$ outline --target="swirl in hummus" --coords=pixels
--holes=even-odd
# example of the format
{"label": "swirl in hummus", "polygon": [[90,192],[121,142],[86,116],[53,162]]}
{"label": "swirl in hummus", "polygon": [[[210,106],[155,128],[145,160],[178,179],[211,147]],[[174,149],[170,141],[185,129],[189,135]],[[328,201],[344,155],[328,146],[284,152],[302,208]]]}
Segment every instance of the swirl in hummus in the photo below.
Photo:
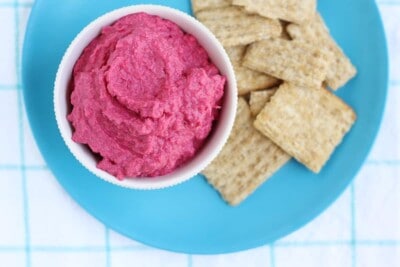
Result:
{"label": "swirl in hummus", "polygon": [[223,95],[226,78],[220,74],[218,69],[210,60],[206,51],[193,36],[182,31],[174,22],[144,13],[136,13],[121,18],[111,25],[103,28],[101,32],[84,50],[74,67],[71,85],[71,97],[72,111],[67,118],[72,124],[74,131],[72,139],[76,142],[85,144],[100,158],[97,167],[121,179],[129,177],[153,177],[168,174],[194,157],[212,131],[213,122],[217,119]]}

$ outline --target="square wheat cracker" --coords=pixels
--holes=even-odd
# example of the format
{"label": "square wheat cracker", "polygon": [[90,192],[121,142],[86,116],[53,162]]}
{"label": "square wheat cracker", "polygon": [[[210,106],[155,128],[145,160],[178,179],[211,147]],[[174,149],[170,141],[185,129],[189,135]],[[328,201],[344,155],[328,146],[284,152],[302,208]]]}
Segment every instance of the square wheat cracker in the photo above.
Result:
{"label": "square wheat cracker", "polygon": [[261,89],[270,88],[279,84],[279,80],[269,75],[256,71],[250,69],[245,67],[241,64],[244,54],[246,50],[246,46],[235,46],[226,48],[226,51],[232,63],[234,69],[237,82],[238,92],[239,95],[244,95],[252,91]]}
{"label": "square wheat cracker", "polygon": [[202,172],[206,177],[208,181],[222,196],[230,205],[237,205],[245,199],[288,161],[291,157],[282,150],[267,138],[257,131],[253,126],[249,106],[243,98],[239,98],[238,107],[235,123],[229,139],[216,159]]}
{"label": "square wheat cracker", "polygon": [[316,7],[317,5],[316,0],[233,0],[233,5],[242,6],[249,12],[256,13],[262,16],[274,19],[280,19],[295,23],[301,24],[306,22],[310,20],[316,11]]}
{"label": "square wheat cracker", "polygon": [[212,31],[222,44],[225,47],[242,45],[246,45],[256,41],[267,39],[280,36],[282,29],[279,22],[280,21],[262,17],[258,15],[245,12],[242,8],[233,6],[218,8],[200,11],[196,15],[197,19]]}
{"label": "square wheat cracker", "polygon": [[328,160],[335,149],[341,142],[343,137],[350,129],[356,118],[354,111],[340,99],[325,88],[306,88],[285,83],[284,82],[256,118],[254,125],[257,129],[274,142],[289,154],[305,165],[317,174]]}
{"label": "square wheat cracker", "polygon": [[356,69],[340,47],[331,36],[329,30],[321,16],[318,13],[314,16],[313,20],[306,24],[301,26],[293,24],[289,25],[286,29],[292,38],[298,40],[302,40],[322,47],[330,51],[334,54],[334,59],[328,71],[326,79],[326,84],[332,89],[336,90],[345,84],[356,75]]}
{"label": "square wheat cracker", "polygon": [[275,93],[277,90],[277,88],[271,88],[271,89],[259,91],[254,91],[250,93],[250,98],[249,103],[251,112],[253,116],[257,116],[271,98]]}
{"label": "square wheat cracker", "polygon": [[211,9],[221,7],[231,6],[231,0],[191,0],[192,7],[193,13],[196,13],[202,10]]}
{"label": "square wheat cracker", "polygon": [[251,44],[247,49],[242,64],[245,66],[254,70],[266,73],[272,76],[301,86],[320,87],[325,79],[333,58],[333,54],[329,51],[301,41],[290,41],[282,39],[274,39],[261,41]]}

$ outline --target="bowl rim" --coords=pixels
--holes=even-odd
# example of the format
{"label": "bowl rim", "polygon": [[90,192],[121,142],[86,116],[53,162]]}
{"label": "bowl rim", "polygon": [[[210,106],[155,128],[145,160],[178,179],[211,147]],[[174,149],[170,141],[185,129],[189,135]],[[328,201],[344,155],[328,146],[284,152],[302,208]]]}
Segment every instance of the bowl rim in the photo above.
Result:
{"label": "bowl rim", "polygon": [[[99,178],[112,184],[130,189],[149,190],[166,188],[180,184],[192,178],[202,171],[219,153],[228,139],[233,126],[236,113],[237,101],[237,87],[236,80],[232,64],[225,50],[221,44],[210,30],[196,19],[188,14],[176,9],[167,6],[148,4],[142,4],[138,5],[131,5],[112,10],[94,19],[81,30],[74,38],[66,50],[62,58],[58,67],[54,83],[53,98],[53,105],[58,129],[65,144],[76,160],[90,172]],[[70,80],[75,63],[86,46],[98,35],[100,30],[105,26],[113,23],[124,16],[131,14],[143,12],[158,16],[171,21],[176,24],[185,32],[184,27],[180,24],[170,18],[172,16],[176,17],[189,24],[203,35],[207,36],[207,40],[217,51],[218,55],[222,57],[223,64],[226,69],[225,75],[227,79],[228,83],[225,87],[224,98],[224,103],[220,117],[225,113],[225,120],[224,127],[218,129],[219,139],[213,142],[213,146],[208,145],[213,138],[207,141],[194,157],[186,163],[167,175],[156,177],[131,177],[120,180],[107,172],[98,168],[95,162],[89,165],[88,157],[84,156],[79,150],[88,146],[83,144],[77,143],[71,140],[72,134],[71,123],[66,119],[59,106],[61,96],[65,97],[66,89],[62,82],[62,76],[68,76]],[[199,161],[191,169],[178,175],[174,175],[176,171],[181,170],[184,166],[189,165],[201,154],[206,154],[201,152],[206,146],[208,154],[202,155],[204,159]],[[196,35],[191,33],[207,52],[211,59],[210,51],[207,50]],[[83,45],[86,36],[96,31],[97,33],[93,36]],[[79,56],[75,60],[71,60],[71,56],[77,49]],[[73,64],[67,64],[71,61]],[[217,68],[221,71],[221,67]],[[68,74],[64,74],[67,70]],[[67,134],[71,131],[71,135]]]}

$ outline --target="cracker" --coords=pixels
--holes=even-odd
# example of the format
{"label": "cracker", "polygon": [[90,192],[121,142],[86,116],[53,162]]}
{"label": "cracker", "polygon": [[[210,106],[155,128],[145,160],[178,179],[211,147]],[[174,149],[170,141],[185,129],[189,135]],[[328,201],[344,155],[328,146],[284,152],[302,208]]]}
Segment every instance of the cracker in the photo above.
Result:
{"label": "cracker", "polygon": [[211,9],[222,7],[225,7],[231,5],[231,0],[191,0],[192,8],[193,12],[196,13],[202,10]]}
{"label": "cracker", "polygon": [[244,54],[246,50],[246,46],[244,45],[240,46],[238,46],[226,47],[225,49],[233,65],[240,65]]}
{"label": "cracker", "polygon": [[235,70],[237,81],[238,87],[238,91],[239,95],[244,95],[250,92],[257,90],[271,88],[280,84],[280,80],[269,75],[256,71],[250,69],[245,67],[240,67]]}
{"label": "cracker", "polygon": [[249,46],[243,59],[242,64],[247,67],[270,75],[289,82],[303,86],[316,87],[320,87],[325,79],[330,65],[334,55],[329,51],[301,41],[290,41],[282,39],[274,39],[257,42]]}
{"label": "cracker", "polygon": [[197,19],[210,29],[225,47],[249,44],[253,42],[280,36],[282,29],[279,21],[259,16],[255,14],[249,14],[239,7],[230,6],[226,7],[200,11],[196,15]]}
{"label": "cracker", "polygon": [[259,113],[270,99],[275,93],[277,89],[278,88],[273,88],[271,89],[259,91],[254,91],[250,93],[250,98],[249,103],[251,112],[254,117],[258,115]]}
{"label": "cracker", "polygon": [[329,30],[320,14],[316,14],[311,22],[305,25],[298,25],[292,24],[287,27],[287,30],[292,38],[298,40],[302,40],[322,47],[330,51],[334,54],[334,58],[327,74],[326,83],[332,89],[336,90],[345,84],[356,75],[357,71],[349,59],[331,36]]}
{"label": "cracker", "polygon": [[275,86],[281,82],[279,80],[269,75],[256,71],[250,69],[242,66],[241,62],[243,57],[246,50],[246,46],[235,46],[226,48],[227,53],[231,60],[234,69],[237,82],[238,90],[238,95],[244,95],[252,91],[257,90],[268,88]]}
{"label": "cracker", "polygon": [[234,126],[229,139],[220,153],[217,157],[203,172],[209,182],[222,196],[230,205],[237,205],[245,199],[287,162],[291,157],[268,139],[258,132],[253,126],[249,106],[243,98],[239,98],[238,105],[238,110]]}
{"label": "cracker", "polygon": [[256,118],[254,125],[259,131],[269,138],[289,154],[305,165],[314,172],[318,173],[330,157],[334,150],[341,142],[343,137],[350,129],[356,118],[354,111],[340,99],[324,88],[306,88],[285,83],[284,82]]}
{"label": "cracker", "polygon": [[242,6],[249,12],[256,13],[262,16],[274,19],[280,19],[295,23],[301,24],[307,22],[312,18],[316,11],[316,0],[233,0],[233,5]]}

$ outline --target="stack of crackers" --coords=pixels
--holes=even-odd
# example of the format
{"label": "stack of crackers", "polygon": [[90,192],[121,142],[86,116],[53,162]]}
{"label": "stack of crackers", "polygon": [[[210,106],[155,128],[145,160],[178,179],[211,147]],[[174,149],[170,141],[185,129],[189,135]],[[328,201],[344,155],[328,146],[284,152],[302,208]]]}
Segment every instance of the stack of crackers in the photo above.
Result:
{"label": "stack of crackers", "polygon": [[234,127],[228,141],[219,155],[203,172],[209,182],[230,205],[237,205],[245,199],[293,157],[313,172],[319,173],[345,135],[349,131],[356,119],[355,112],[332,92],[346,84],[356,73],[356,69],[331,36],[323,19],[316,10],[316,0],[192,0],[192,8],[197,19],[207,26],[224,46],[233,64],[238,85],[238,108]]}

